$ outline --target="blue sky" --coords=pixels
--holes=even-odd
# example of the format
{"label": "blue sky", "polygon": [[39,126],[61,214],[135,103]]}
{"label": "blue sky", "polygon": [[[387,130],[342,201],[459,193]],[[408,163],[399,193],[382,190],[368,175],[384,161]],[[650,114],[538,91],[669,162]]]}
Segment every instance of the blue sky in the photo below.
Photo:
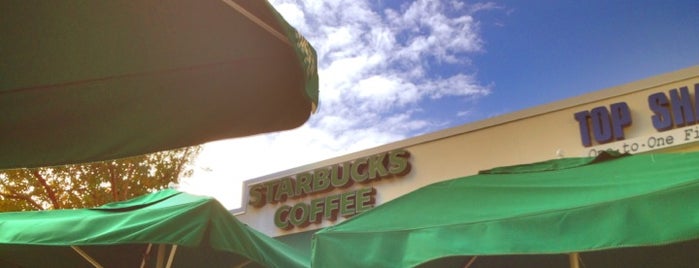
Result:
{"label": "blue sky", "polygon": [[482,100],[479,105],[481,111],[493,110],[487,107],[506,107],[509,112],[578,95],[699,64],[699,2],[695,1],[498,1],[505,11],[484,12],[477,15],[482,22],[481,32],[486,52],[473,58],[480,83],[494,83],[493,94]]}
{"label": "blue sky", "polygon": [[699,64],[699,1],[491,1],[301,0],[272,0],[272,5],[317,49],[320,80],[320,108],[305,125],[293,130],[207,144],[198,160],[194,176],[181,182],[182,190],[214,196],[231,209],[239,206],[242,181],[415,136],[501,115]]}

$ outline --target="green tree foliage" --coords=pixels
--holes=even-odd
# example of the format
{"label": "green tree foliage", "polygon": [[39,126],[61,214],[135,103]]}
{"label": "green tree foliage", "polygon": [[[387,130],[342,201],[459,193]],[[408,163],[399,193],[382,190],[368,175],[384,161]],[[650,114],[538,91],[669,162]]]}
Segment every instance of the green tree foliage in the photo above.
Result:
{"label": "green tree foliage", "polygon": [[193,171],[190,164],[200,151],[200,147],[196,146],[121,159],[83,164],[24,169],[0,170],[0,211],[17,211],[95,207],[111,202],[124,200],[162,189],[166,188],[171,183],[177,183],[180,177],[190,177]]}

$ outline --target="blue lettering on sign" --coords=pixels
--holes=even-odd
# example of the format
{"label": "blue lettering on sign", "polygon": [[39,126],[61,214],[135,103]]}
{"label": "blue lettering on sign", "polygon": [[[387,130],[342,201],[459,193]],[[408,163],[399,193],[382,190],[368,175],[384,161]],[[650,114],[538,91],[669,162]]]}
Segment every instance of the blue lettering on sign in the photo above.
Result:
{"label": "blue lettering on sign", "polygon": [[592,145],[591,133],[597,143],[602,144],[617,140],[623,140],[625,137],[624,132],[624,128],[631,125],[632,121],[631,114],[629,107],[625,102],[611,104],[610,109],[604,106],[595,107],[590,111],[582,111],[574,114],[574,118],[578,121],[581,137],[581,141],[584,146],[588,147]]}
{"label": "blue lettering on sign", "polygon": [[660,92],[649,95],[648,99],[649,107],[654,114],[651,118],[654,127],[659,131],[663,131],[672,128],[672,122],[669,105],[669,101],[664,93]]}
{"label": "blue lettering on sign", "polygon": [[624,133],[623,128],[631,125],[632,122],[630,110],[629,106],[624,101],[619,103],[615,103],[610,106],[611,111],[612,123],[614,139],[617,140],[623,140],[625,137]]}
{"label": "blue lettering on sign", "polygon": [[664,93],[660,92],[649,95],[648,99],[649,107],[654,114],[651,117],[654,128],[659,131],[663,131],[671,129],[675,127],[681,127],[696,124],[699,120],[699,108],[696,103],[699,103],[699,84],[694,84],[694,104],[692,101],[688,87],[681,87],[679,89],[673,89],[669,91],[670,98]]}
{"label": "blue lettering on sign", "polygon": [[577,113],[576,114],[575,112],[574,117],[579,124],[580,135],[582,142],[582,144],[586,147],[588,147],[592,145],[591,141],[589,128],[588,125],[589,112],[587,111],[582,111]]}
{"label": "blue lettering on sign", "polygon": [[681,87],[679,92],[675,89],[670,90],[671,101],[673,109],[674,118],[674,122],[676,127],[681,127],[687,125],[691,125],[696,123],[694,114],[695,114],[694,108],[691,100],[689,92],[687,87]]}
{"label": "blue lettering on sign", "polygon": [[[649,108],[653,114],[651,120],[654,128],[659,131],[664,131],[679,127],[694,125],[699,123],[699,83],[694,85],[694,96],[691,96],[690,91],[688,86],[676,88],[669,90],[667,94],[663,92],[654,93],[648,96],[648,102]],[[625,139],[624,128],[630,126],[632,122],[632,118],[629,106],[624,102],[610,104],[609,108],[602,106],[596,107],[589,111],[581,111],[574,114],[574,118],[578,122],[582,144],[586,147],[592,146],[593,142],[602,144]]]}
{"label": "blue lettering on sign", "polygon": [[610,117],[609,112],[606,107],[602,106],[591,109],[591,118],[592,128],[596,141],[600,143],[607,143],[613,139],[611,128],[612,129]]}

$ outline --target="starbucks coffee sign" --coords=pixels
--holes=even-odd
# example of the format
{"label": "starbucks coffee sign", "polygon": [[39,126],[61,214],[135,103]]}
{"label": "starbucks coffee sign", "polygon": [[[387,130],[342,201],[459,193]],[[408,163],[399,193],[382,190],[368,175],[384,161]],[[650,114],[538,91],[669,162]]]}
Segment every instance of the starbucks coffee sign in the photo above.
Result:
{"label": "starbucks coffee sign", "polygon": [[[402,150],[395,150],[353,160],[274,180],[251,185],[249,189],[249,205],[260,208],[270,204],[284,203],[275,211],[274,222],[277,227],[282,229],[303,228],[312,223],[318,223],[324,220],[335,221],[338,216],[349,217],[374,207],[376,190],[369,184],[379,180],[394,177],[401,177],[410,172],[410,155],[408,151]],[[356,183],[368,185],[355,190],[336,193],[338,189],[346,189]],[[308,203],[304,202],[293,203],[292,200],[308,197],[309,196],[317,196]]]}

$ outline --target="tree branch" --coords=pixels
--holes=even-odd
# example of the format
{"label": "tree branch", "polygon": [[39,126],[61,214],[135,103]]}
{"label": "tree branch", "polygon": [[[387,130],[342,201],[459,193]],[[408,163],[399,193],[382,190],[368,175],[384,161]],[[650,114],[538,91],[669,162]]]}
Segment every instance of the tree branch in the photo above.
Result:
{"label": "tree branch", "polygon": [[0,192],[0,196],[11,199],[20,200],[24,201],[28,203],[33,207],[38,210],[44,210],[44,208],[36,202],[28,195],[24,194],[12,193],[6,193]]}
{"label": "tree branch", "polygon": [[109,163],[109,165],[106,161],[102,163],[106,166],[109,173],[110,186],[112,195],[112,199],[111,202],[114,202],[118,200],[118,188],[116,180],[116,176],[113,163]]}
{"label": "tree branch", "polygon": [[[130,180],[134,179],[134,175],[136,171],[136,166],[140,163],[129,163],[127,170],[124,171],[124,174],[121,179],[122,181],[126,180]],[[121,186],[121,197],[120,201],[125,200],[129,198],[129,189],[130,183],[124,182]]]}
{"label": "tree branch", "polygon": [[183,174],[184,168],[187,162],[188,162],[188,158],[190,154],[193,149],[193,147],[188,147],[184,150],[183,155],[183,157],[179,159],[176,159],[176,168],[174,169],[175,175],[174,173],[175,179],[179,180],[179,177]]}
{"label": "tree branch", "polygon": [[38,169],[31,169],[31,171],[34,176],[44,188],[45,192],[47,193],[48,197],[52,204],[54,209],[58,209],[62,208],[60,203],[56,197],[55,193],[52,188],[48,185],[46,179],[40,174]]}

